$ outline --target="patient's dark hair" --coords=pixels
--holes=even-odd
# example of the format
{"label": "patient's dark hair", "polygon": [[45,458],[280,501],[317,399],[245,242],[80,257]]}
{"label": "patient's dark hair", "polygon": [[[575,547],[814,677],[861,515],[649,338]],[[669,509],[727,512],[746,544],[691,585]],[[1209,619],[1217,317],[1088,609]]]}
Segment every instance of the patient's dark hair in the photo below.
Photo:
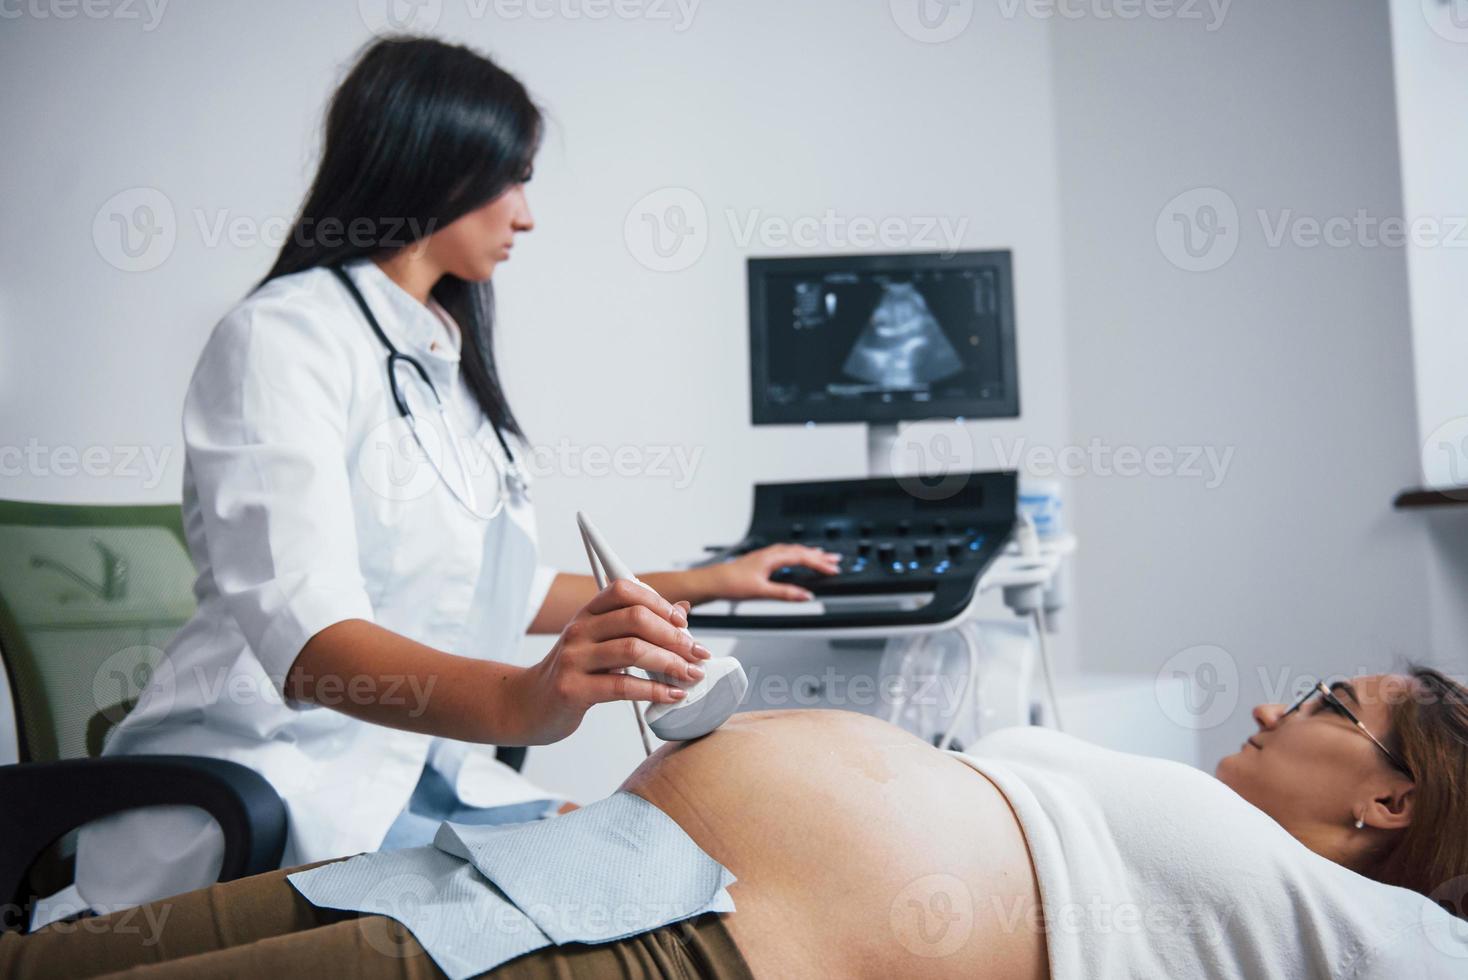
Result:
{"label": "patient's dark hair", "polygon": [[[277,259],[262,283],[293,273],[364,257],[383,258],[442,228],[528,178],[542,132],[542,115],[519,80],[470,48],[426,38],[390,37],[371,42],[361,53],[331,99],[325,122],[324,145],[317,174]],[[444,275],[431,292],[462,329],[461,371],[480,408],[497,427],[525,438],[500,387],[493,351],[494,300],[491,285]]]}
{"label": "patient's dark hair", "polygon": [[1411,664],[1405,672],[1416,682],[1413,694],[1393,706],[1391,741],[1415,774],[1415,799],[1412,821],[1397,844],[1386,856],[1374,877],[1386,883],[1408,888],[1438,899],[1451,913],[1468,919],[1468,894],[1461,888],[1444,889],[1451,894],[1433,895],[1434,891],[1468,874],[1468,687],[1433,669]]}

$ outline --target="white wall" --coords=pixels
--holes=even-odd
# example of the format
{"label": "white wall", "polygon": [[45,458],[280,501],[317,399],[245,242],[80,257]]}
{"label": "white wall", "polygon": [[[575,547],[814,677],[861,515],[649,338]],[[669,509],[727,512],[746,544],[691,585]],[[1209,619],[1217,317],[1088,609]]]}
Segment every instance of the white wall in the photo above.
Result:
{"label": "white wall", "polygon": [[[1392,0],[1391,19],[1405,214],[1415,219],[1423,232],[1407,245],[1419,437],[1422,455],[1422,476],[1428,487],[1468,486],[1468,182],[1468,127],[1463,124],[1468,91],[1468,4],[1461,2],[1423,3],[1418,0]],[[1419,516],[1429,529],[1433,643],[1460,656],[1468,629],[1468,508]]]}
{"label": "white wall", "polygon": [[[1183,19],[1060,19],[1053,21],[1066,288],[1066,335],[1073,439],[1142,448],[1196,445],[1235,455],[1217,487],[1187,476],[1088,476],[1074,482],[1074,516],[1084,546],[1077,563],[1081,654],[1088,666],[1187,672],[1219,689],[1212,702],[1197,701],[1206,763],[1236,748],[1251,729],[1248,708],[1301,676],[1387,667],[1394,656],[1430,656],[1424,534],[1420,522],[1389,508],[1396,491],[1419,480],[1405,258],[1401,247],[1371,247],[1363,236],[1341,247],[1310,243],[1310,225],[1296,225],[1299,243],[1268,241],[1280,219],[1402,215],[1387,7],[1370,0],[1235,0],[1216,29]],[[1193,224],[1195,257],[1182,248],[1180,221],[1209,221],[1204,205],[1222,220],[1211,251]]]}
{"label": "white wall", "polygon": [[1468,328],[1468,227],[1468,186],[1462,177],[1468,168],[1468,126],[1464,125],[1464,94],[1468,89],[1468,7],[1461,3],[1394,0],[1390,6],[1405,215],[1413,219],[1420,231],[1407,245],[1417,392],[1418,425],[1423,445],[1423,472],[1429,486],[1468,485]]}
{"label": "white wall", "polygon": [[[805,250],[734,237],[752,219],[901,219],[915,235],[922,217],[963,224],[961,246],[1015,249],[1024,419],[974,430],[973,466],[996,466],[991,436],[1059,446],[1066,437],[1055,160],[1048,25],[983,9],[950,41],[926,44],[900,29],[887,3],[745,1],[694,5],[690,23],[670,4],[673,20],[497,17],[495,5],[443,0],[434,33],[480,45],[523,79],[554,120],[530,193],[539,228],[495,279],[501,298],[501,363],[513,404],[534,440],[549,450],[670,446],[697,462],[691,477],[543,474],[536,492],[545,554],[571,571],[584,565],[571,514],[584,507],[637,566],[659,567],[743,530],[752,481],[856,475],[865,464],[859,428],[753,430],[748,424],[743,255],[852,250],[853,242],[826,234]],[[190,368],[211,326],[269,266],[271,247],[211,238],[220,220],[244,219],[243,231],[290,218],[311,175],[317,119],[340,67],[368,36],[359,4],[166,4],[155,27],[139,20],[23,17],[0,22],[0,130],[8,134],[0,165],[6,235],[0,238],[0,447],[34,445],[37,462],[6,478],[0,496],[59,501],[175,501],[182,471],[177,417]],[[608,790],[641,755],[626,707],[600,709],[568,743],[532,753],[531,771],[553,786],[583,796]],[[680,187],[670,200],[708,212],[702,256],[680,272],[650,271],[646,240],[623,234],[628,216],[648,193]],[[172,252],[149,271],[124,272],[110,212],[139,204],[138,187],[162,193],[175,216]],[[162,474],[58,475],[55,448],[92,446],[141,448],[165,463]],[[531,641],[523,655],[537,657],[547,644]]]}

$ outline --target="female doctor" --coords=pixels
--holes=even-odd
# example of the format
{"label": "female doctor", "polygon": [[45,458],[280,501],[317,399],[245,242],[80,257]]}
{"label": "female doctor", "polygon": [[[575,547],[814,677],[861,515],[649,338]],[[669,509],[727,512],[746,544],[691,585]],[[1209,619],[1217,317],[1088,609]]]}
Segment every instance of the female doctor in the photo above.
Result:
{"label": "female doctor", "polygon": [[[834,573],[836,555],[780,544],[711,568],[640,576],[663,597],[616,584],[599,593],[590,576],[562,574],[538,564],[523,434],[505,399],[493,358],[491,276],[532,222],[525,191],[541,132],[541,116],[518,81],[476,52],[428,39],[379,40],[364,51],[329,104],[321,165],[288,240],[265,280],[215,327],[193,374],[182,415],[186,454],[183,508],[188,545],[197,569],[197,612],[174,638],[139,702],[110,738],[105,753],[190,753],[232,760],[254,768],[275,786],[290,813],[284,867],[372,849],[427,844],[439,820],[494,822],[545,815],[556,801],[494,758],[494,745],[548,744],[574,732],[590,705],[613,700],[675,701],[683,691],[621,672],[633,666],[696,680],[708,651],[679,633],[688,605],[714,598],[807,598],[805,591],[769,581],[776,568],[797,563]],[[86,826],[79,841],[77,887],[83,902],[98,910],[135,905],[214,882],[224,849],[219,829],[201,810],[171,807],[132,811]],[[528,669],[505,664],[525,631],[561,634],[546,659]]]}

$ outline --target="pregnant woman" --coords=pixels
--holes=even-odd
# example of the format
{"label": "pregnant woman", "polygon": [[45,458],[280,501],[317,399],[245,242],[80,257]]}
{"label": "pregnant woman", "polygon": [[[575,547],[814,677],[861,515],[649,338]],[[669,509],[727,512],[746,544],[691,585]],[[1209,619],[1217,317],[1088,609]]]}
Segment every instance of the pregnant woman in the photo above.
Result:
{"label": "pregnant woman", "polygon": [[[1294,705],[1256,707],[1257,732],[1211,776],[1184,765],[1104,750],[1044,728],[1007,728],[978,741],[968,755],[942,753],[892,726],[851,712],[795,711],[740,715],[706,739],[660,750],[623,784],[668,814],[707,852],[737,875],[735,914],[699,918],[605,945],[552,947],[507,963],[488,975],[505,980],[562,977],[994,977],[999,978],[1240,977],[1448,978],[1468,971],[1468,928],[1422,895],[1459,904],[1468,885],[1468,689],[1427,668],[1314,686]],[[395,922],[314,909],[276,873],[204,889],[139,911],[126,930],[118,915],[0,939],[0,974],[92,976],[134,967],[136,977],[330,975],[438,976],[434,963]]]}

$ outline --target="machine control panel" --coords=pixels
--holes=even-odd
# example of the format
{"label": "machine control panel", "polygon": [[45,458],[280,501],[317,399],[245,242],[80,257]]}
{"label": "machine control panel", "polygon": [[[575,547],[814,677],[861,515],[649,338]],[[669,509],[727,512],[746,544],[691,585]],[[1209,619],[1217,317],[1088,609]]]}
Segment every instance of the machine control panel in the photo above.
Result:
{"label": "machine control panel", "polygon": [[832,607],[823,613],[808,615],[694,615],[694,621],[708,628],[823,628],[942,622],[967,608],[981,576],[1008,541],[1015,522],[1016,480],[1014,472],[996,471],[926,477],[895,477],[857,480],[756,484],[753,516],[746,534],[734,544],[709,547],[711,555],[702,565],[727,560],[778,542],[804,543],[841,554],[840,572],[831,576],[803,566],[780,569],[772,578],[799,585],[821,598],[933,593],[933,601],[916,608],[892,609]]}

